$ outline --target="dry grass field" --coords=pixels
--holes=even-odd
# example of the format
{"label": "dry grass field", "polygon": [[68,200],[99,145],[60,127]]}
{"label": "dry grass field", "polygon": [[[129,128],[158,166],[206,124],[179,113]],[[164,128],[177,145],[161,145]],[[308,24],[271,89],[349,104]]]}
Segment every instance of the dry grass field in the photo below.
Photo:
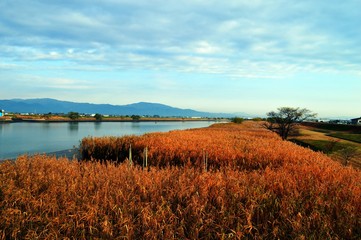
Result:
{"label": "dry grass field", "polygon": [[[351,167],[345,167],[324,155],[282,140],[276,135],[263,129],[257,123],[247,122],[240,125],[232,124],[217,124],[208,128],[147,134],[142,136],[129,136],[121,138],[88,138],[83,140],[83,157],[90,157],[81,161],[62,159],[42,155],[19,157],[15,162],[9,161],[0,164],[0,239],[212,239],[361,239],[361,172]],[[147,147],[148,167],[142,168],[143,147]],[[132,147],[132,165],[129,160],[129,143]]]}

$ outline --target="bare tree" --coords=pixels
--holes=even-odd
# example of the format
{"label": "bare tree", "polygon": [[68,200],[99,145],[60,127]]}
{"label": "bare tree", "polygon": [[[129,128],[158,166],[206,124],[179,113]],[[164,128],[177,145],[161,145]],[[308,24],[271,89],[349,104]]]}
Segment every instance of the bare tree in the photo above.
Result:
{"label": "bare tree", "polygon": [[340,139],[331,139],[325,146],[325,153],[327,154],[331,154],[334,150],[336,146],[340,141]]}
{"label": "bare tree", "polygon": [[285,107],[277,108],[278,112],[272,111],[267,113],[268,118],[264,126],[268,129],[275,132],[281,136],[283,140],[287,139],[290,132],[293,131],[298,123],[310,118],[316,117],[316,114],[307,109],[303,108],[304,109],[297,108]]}
{"label": "bare tree", "polygon": [[360,157],[361,154],[358,151],[356,147],[352,146],[348,146],[336,152],[336,157],[341,160],[342,164],[345,166],[347,166],[351,160],[357,157]]}

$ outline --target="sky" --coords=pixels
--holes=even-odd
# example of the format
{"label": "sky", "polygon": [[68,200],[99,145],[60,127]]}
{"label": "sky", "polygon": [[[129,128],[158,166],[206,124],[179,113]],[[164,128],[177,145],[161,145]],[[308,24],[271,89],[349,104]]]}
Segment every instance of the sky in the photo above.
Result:
{"label": "sky", "polygon": [[229,0],[225,1],[205,0],[51,0],[0,0],[0,99],[25,98],[50,98],[78,102],[105,103],[121,105],[145,101],[210,112],[243,113],[259,116],[283,106],[306,108],[316,113],[321,117],[361,117],[361,0],[338,1],[334,0]]}

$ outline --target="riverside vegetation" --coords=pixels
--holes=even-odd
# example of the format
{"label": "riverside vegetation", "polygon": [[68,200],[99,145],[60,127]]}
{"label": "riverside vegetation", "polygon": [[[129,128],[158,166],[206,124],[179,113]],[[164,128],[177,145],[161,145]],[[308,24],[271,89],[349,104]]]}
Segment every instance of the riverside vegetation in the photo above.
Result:
{"label": "riverside vegetation", "polygon": [[258,123],[246,121],[241,124],[216,124],[208,128],[147,134],[140,136],[85,138],[81,144],[82,161],[72,161],[41,155],[31,157],[21,156],[14,162],[3,162],[0,167],[0,239],[40,238],[45,239],[67,238],[82,239],[96,238],[109,239],[361,239],[361,174],[359,170],[343,166],[324,155],[283,140],[274,133],[266,130]]}

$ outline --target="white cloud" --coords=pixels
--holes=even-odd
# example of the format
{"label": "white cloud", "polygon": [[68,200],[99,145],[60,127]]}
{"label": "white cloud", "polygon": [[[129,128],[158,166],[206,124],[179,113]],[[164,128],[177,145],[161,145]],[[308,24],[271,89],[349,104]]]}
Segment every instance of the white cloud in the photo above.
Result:
{"label": "white cloud", "polygon": [[20,64],[10,63],[4,63],[0,62],[0,69],[5,70],[15,70],[21,68],[25,68],[25,66]]}
{"label": "white cloud", "polygon": [[19,74],[21,75],[17,75],[17,79],[18,85],[19,90],[27,87],[34,88],[41,88],[44,92],[47,89],[52,90],[50,89],[63,90],[82,90],[93,89],[92,84],[88,81],[83,81],[85,80],[66,78],[56,77],[52,77],[36,75],[29,75]]}
{"label": "white cloud", "polygon": [[221,50],[220,48],[215,46],[211,44],[206,41],[200,41],[195,44],[194,52],[196,53],[203,54],[215,54],[220,52]]}

